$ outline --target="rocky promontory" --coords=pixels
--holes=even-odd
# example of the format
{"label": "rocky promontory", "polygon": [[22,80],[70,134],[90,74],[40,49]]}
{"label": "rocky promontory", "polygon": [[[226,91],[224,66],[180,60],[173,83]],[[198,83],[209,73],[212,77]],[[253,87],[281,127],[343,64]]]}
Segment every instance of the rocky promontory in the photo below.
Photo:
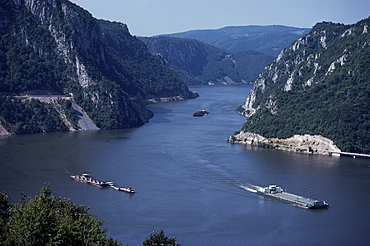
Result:
{"label": "rocky promontory", "polygon": [[319,154],[330,155],[334,152],[341,152],[341,150],[334,144],[332,140],[319,135],[295,135],[291,137],[286,139],[272,138],[266,138],[260,135],[250,132],[246,132],[242,131],[230,136],[227,141],[231,143],[248,144],[263,147],[273,148],[288,151],[298,152],[300,153]]}

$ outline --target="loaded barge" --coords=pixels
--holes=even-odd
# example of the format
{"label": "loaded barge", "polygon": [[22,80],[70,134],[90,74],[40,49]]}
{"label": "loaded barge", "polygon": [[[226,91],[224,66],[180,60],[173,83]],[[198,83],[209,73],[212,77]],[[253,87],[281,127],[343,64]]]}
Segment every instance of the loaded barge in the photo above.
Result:
{"label": "loaded barge", "polygon": [[280,187],[275,185],[270,185],[267,187],[255,187],[257,188],[257,192],[258,194],[277,199],[294,205],[302,208],[309,209],[326,208],[330,205],[324,201],[321,201],[303,197],[298,195],[292,194],[287,192]]}
{"label": "loaded barge", "polygon": [[106,182],[96,179],[92,178],[89,174],[84,174],[80,175],[73,175],[70,177],[76,181],[88,184],[93,185],[99,188],[106,187],[110,186],[110,182]]}
{"label": "loaded barge", "polygon": [[72,175],[71,178],[79,182],[88,184],[93,185],[99,188],[108,187],[110,187],[118,191],[120,191],[132,194],[136,192],[134,190],[131,186],[127,187],[119,187],[115,186],[113,182],[107,182],[92,178],[89,174],[84,174],[80,175]]}

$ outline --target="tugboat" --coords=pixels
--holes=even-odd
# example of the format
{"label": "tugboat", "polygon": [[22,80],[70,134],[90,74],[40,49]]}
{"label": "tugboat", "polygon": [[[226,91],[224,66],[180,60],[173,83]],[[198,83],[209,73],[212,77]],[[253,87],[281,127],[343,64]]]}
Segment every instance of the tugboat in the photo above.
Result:
{"label": "tugboat", "polygon": [[84,174],[80,175],[73,175],[70,177],[76,181],[88,184],[93,185],[99,188],[106,187],[108,187],[110,182],[106,182],[96,179],[92,178],[89,174]]}
{"label": "tugboat", "polygon": [[309,209],[326,208],[330,205],[324,201],[315,200],[310,198],[306,198],[301,196],[289,193],[284,190],[280,187],[275,185],[270,185],[267,187],[257,187],[257,192],[258,194],[277,199],[294,205],[302,208]]}
{"label": "tugboat", "polygon": [[127,187],[119,187],[115,186],[111,181],[110,183],[110,187],[111,187],[116,190],[119,191],[120,191],[132,194],[136,192],[134,190],[131,186]]}
{"label": "tugboat", "polygon": [[201,110],[196,111],[193,115],[193,117],[201,117],[205,115],[207,115],[210,113],[206,110],[203,109]]}

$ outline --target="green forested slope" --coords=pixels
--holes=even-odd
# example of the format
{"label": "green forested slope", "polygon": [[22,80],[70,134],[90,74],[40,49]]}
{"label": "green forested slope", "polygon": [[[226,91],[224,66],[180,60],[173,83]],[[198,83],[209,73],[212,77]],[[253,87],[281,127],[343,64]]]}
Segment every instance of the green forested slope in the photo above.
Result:
{"label": "green forested slope", "polygon": [[[193,94],[174,72],[162,64],[160,60],[149,53],[144,43],[132,36],[124,24],[96,20],[91,14],[67,0],[55,0],[52,5],[47,1],[19,1],[0,0],[0,95],[7,96],[25,93],[45,92],[57,94],[72,93],[74,101],[84,109],[97,126],[103,129],[112,129],[138,126],[144,124],[153,114],[141,103],[145,99],[153,97],[169,97],[181,95],[185,98],[192,98]],[[8,118],[8,115],[0,114],[1,123],[12,133],[29,133],[38,132],[43,130],[27,126],[28,117]],[[18,123],[25,126],[23,131],[13,131]],[[14,108],[20,108],[23,104],[16,104]],[[57,130],[43,127],[48,131]],[[1,102],[10,102],[2,98]],[[61,131],[66,128],[56,128]],[[44,122],[47,126],[50,122]],[[48,121],[48,117],[43,120]]]}
{"label": "green forested slope", "polygon": [[246,114],[256,110],[254,114],[247,120],[242,129],[260,134],[266,137],[286,138],[296,134],[318,134],[331,139],[342,151],[370,153],[370,37],[368,29],[370,22],[369,18],[350,26],[325,22],[317,24],[308,35],[298,40],[290,47],[261,74],[241,111]]}
{"label": "green forested slope", "polygon": [[169,37],[154,37],[152,38],[142,38],[151,53],[161,58],[166,65],[172,69],[188,84],[219,84],[242,83],[250,83],[255,80],[260,72],[262,72],[265,66],[275,58],[271,55],[267,55],[256,51],[245,51],[234,54],[228,51],[223,50],[194,39],[189,39]]}

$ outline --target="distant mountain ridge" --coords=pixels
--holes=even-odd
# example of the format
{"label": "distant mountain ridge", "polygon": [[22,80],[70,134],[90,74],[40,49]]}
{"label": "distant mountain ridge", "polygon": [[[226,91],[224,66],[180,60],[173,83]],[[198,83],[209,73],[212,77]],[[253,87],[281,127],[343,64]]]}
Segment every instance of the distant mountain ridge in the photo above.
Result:
{"label": "distant mountain ridge", "polygon": [[291,45],[296,40],[309,32],[311,28],[301,28],[278,25],[273,25],[269,26],[230,26],[217,29],[194,30],[178,33],[159,35],[157,36],[166,36],[182,38],[195,39],[219,48],[225,50],[236,53],[242,51],[253,50],[271,55],[276,56],[285,48]]}
{"label": "distant mountain ridge", "polygon": [[256,51],[245,51],[234,54],[194,39],[189,39],[169,37],[153,37],[151,38],[141,38],[146,44],[151,53],[161,58],[164,64],[176,71],[180,78],[188,84],[222,84],[245,83],[252,83],[267,64],[271,62],[274,58],[273,56],[264,54]]}
{"label": "distant mountain ridge", "polygon": [[320,135],[329,138],[343,151],[362,153],[370,153],[370,33],[370,17],[352,25],[335,24],[330,22],[317,23],[308,34],[294,42],[291,46],[287,48],[259,75],[244,105],[237,110],[241,113],[250,116],[242,128],[242,132],[251,132],[259,134],[267,138],[288,138],[296,134],[305,135],[303,134]]}

